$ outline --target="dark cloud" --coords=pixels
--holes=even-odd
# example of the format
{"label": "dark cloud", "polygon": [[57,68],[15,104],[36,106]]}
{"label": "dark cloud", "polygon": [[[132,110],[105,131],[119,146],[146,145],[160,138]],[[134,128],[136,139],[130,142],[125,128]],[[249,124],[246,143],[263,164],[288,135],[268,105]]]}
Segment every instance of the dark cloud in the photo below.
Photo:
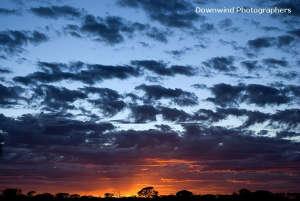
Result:
{"label": "dark cloud", "polygon": [[18,100],[23,99],[25,99],[21,97],[21,93],[25,90],[24,89],[18,86],[11,86],[11,87],[0,84],[0,105],[3,107],[11,106],[17,104]]}
{"label": "dark cloud", "polygon": [[211,98],[207,99],[218,105],[225,106],[229,104],[237,104],[239,100],[239,96],[244,87],[240,86],[233,86],[226,84],[223,83],[215,85],[211,88],[211,90],[215,97],[213,98]]}
{"label": "dark cloud", "polygon": [[135,122],[139,123],[151,121],[155,121],[156,119],[156,115],[158,114],[158,110],[151,105],[136,105],[131,107],[131,114],[132,116],[135,120]]}
{"label": "dark cloud", "polygon": [[276,41],[277,40],[273,37],[261,37],[259,38],[258,38],[251,40],[248,41],[248,45],[252,48],[257,49],[263,48],[267,48],[273,46]]}
{"label": "dark cloud", "polygon": [[0,66],[0,74],[6,74],[11,73],[11,71],[5,68],[1,68]]}
{"label": "dark cloud", "polygon": [[45,114],[42,113],[38,115],[24,115],[15,119],[7,117],[0,115],[0,129],[8,134],[4,138],[5,146],[15,146],[23,144],[27,144],[32,146],[39,145],[53,146],[54,145],[69,145],[73,146],[75,145],[84,144],[87,136],[86,133],[89,133],[89,137],[91,138],[100,134],[107,130],[111,130],[115,127],[109,123],[99,123],[84,121],[72,120],[72,119],[55,113]]}
{"label": "dark cloud", "polygon": [[212,31],[216,32],[216,29],[214,24],[210,23],[202,23],[199,28],[196,28],[192,34],[196,36],[197,34],[201,34],[202,35],[210,32],[214,32]]}
{"label": "dark cloud", "polygon": [[287,46],[291,44],[295,41],[295,38],[291,36],[287,35],[284,35],[280,36],[277,38],[278,42],[277,42],[279,47]]}
{"label": "dark cloud", "polygon": [[[173,146],[179,143],[180,141],[177,134],[174,132],[167,132],[165,133],[157,130],[153,130],[137,131],[132,130],[128,131],[122,131],[118,132],[118,136],[115,142],[119,149],[120,148],[130,148],[135,147],[136,150],[141,150],[143,155],[148,148],[158,148],[159,150],[160,143],[163,143],[165,148],[170,150],[171,146]],[[158,153],[152,153],[156,155]]]}
{"label": "dark cloud", "polygon": [[43,33],[36,31],[30,32],[32,31],[20,31],[8,30],[6,31],[1,31],[0,34],[0,46],[2,50],[3,51],[7,53],[17,53],[23,51],[23,47],[30,43],[33,44],[38,44],[44,42],[48,40],[48,37]]}
{"label": "dark cloud", "polygon": [[268,104],[278,104],[276,105],[287,103],[291,101],[291,97],[287,93],[285,90],[263,85],[255,84],[244,85],[240,84],[235,86],[222,83],[223,84],[219,84],[215,85],[211,88],[212,93],[216,96],[213,98],[208,98],[208,100],[213,102],[218,105],[224,106],[229,105],[237,105],[242,102],[246,102],[251,104],[255,104],[260,106],[264,106]]}
{"label": "dark cloud", "polygon": [[231,27],[233,25],[233,21],[231,19],[227,18],[225,19],[224,19],[220,21],[219,22],[218,24],[220,28],[224,29],[225,28]]}
{"label": "dark cloud", "polygon": [[14,15],[18,13],[18,11],[14,9],[12,9],[0,8],[0,15]]}
{"label": "dark cloud", "polygon": [[[2,159],[1,174],[13,176],[22,175],[21,183],[27,179],[41,175],[47,178],[47,184],[49,188],[49,181],[56,181],[63,178],[65,182],[78,181],[79,177],[90,178],[89,183],[95,176],[108,178],[121,179],[136,173],[140,173],[140,168],[135,167],[152,167],[151,171],[145,174],[152,176],[151,172],[161,171],[168,178],[201,180],[207,182],[211,182],[215,185],[223,185],[229,179],[233,177],[237,179],[254,179],[266,183],[281,180],[293,186],[298,182],[292,180],[287,171],[295,176],[299,174],[299,144],[278,138],[257,137],[241,130],[210,126],[206,127],[198,125],[188,124],[183,125],[185,130],[180,134],[160,125],[160,129],[152,129],[140,131],[130,130],[115,131],[113,125],[106,123],[98,123],[87,121],[80,121],[54,114],[41,114],[39,115],[27,115],[14,119],[0,115],[0,129],[8,133],[4,138],[5,147]],[[11,171],[8,167],[13,167],[19,171]],[[96,168],[92,169],[88,168],[86,164]],[[58,164],[54,169],[48,167]],[[98,170],[97,174],[93,174],[93,170]]]}
{"label": "dark cloud", "polygon": [[203,84],[195,84],[191,85],[193,88],[200,89],[207,89],[208,88],[207,85]]}
{"label": "dark cloud", "polygon": [[142,84],[144,85],[137,86],[136,89],[145,91],[145,101],[149,101],[151,102],[157,100],[163,99],[164,98],[171,99],[174,103],[179,105],[182,106],[188,106],[195,105],[198,103],[198,99],[196,95],[195,94],[190,92],[184,91],[182,89],[174,88],[176,89],[166,88],[159,85],[148,85]]}
{"label": "dark cloud", "polygon": [[300,136],[300,133],[292,132],[284,131],[280,131],[282,132],[277,132],[276,134],[278,138],[295,137],[296,137]]}
{"label": "dark cloud", "polygon": [[293,71],[289,72],[277,72],[275,75],[275,76],[289,80],[292,80],[298,77],[299,76],[297,72]]}
{"label": "dark cloud", "polygon": [[282,104],[286,103],[290,101],[290,98],[279,89],[278,89],[271,87],[262,85],[252,84],[253,85],[248,85],[245,89],[245,90],[247,93],[247,95],[246,95],[242,98],[246,100],[250,103],[254,103],[258,105],[263,106],[267,104]]}
{"label": "dark cloud", "polygon": [[162,115],[163,119],[168,121],[177,122],[181,122],[186,121],[193,118],[192,117],[192,116],[185,112],[185,111],[174,108],[164,107],[158,107],[156,108],[151,105],[134,105],[131,107],[132,113],[133,114],[131,114],[134,119],[136,123],[143,123],[151,121],[156,121],[156,116],[158,115]]}
{"label": "dark cloud", "polygon": [[202,63],[207,67],[220,71],[222,71],[226,72],[235,70],[237,68],[234,65],[234,57],[230,56],[226,57],[214,57],[207,61],[206,61]]}
{"label": "dark cloud", "polygon": [[149,29],[146,33],[147,36],[155,40],[160,42],[167,43],[168,41],[167,36],[171,35],[171,32],[167,31],[163,31],[155,27],[151,27],[153,28],[149,28]]}
{"label": "dark cloud", "polygon": [[247,116],[247,120],[241,125],[241,128],[245,128],[253,125],[257,123],[262,123],[269,119],[270,115],[266,113],[263,113],[259,111],[252,111],[244,109],[230,108],[225,109],[223,108],[218,108],[216,112],[218,115],[223,117],[223,119],[229,115],[238,116]]}
{"label": "dark cloud", "polygon": [[164,51],[167,52],[165,53],[172,55],[174,59],[178,59],[177,60],[181,58],[182,56],[186,54],[190,51],[194,49],[190,47],[184,47],[184,48],[177,50]]}
{"label": "dark cloud", "polygon": [[286,131],[297,128],[300,124],[300,109],[293,109],[279,110],[273,114],[260,112],[261,111],[253,111],[244,109],[232,108],[218,108],[214,111],[207,109],[201,109],[194,113],[194,114],[190,119],[208,123],[208,125],[215,122],[228,118],[229,115],[240,117],[245,116],[243,117],[248,117],[239,128],[240,129],[248,128],[256,124],[264,123],[275,128],[285,127]]}
{"label": "dark cloud", "polygon": [[64,17],[79,17],[83,14],[82,13],[79,9],[69,6],[65,6],[58,6],[42,7],[38,7],[32,8],[30,9],[32,13],[41,17],[53,18]]}
{"label": "dark cloud", "polygon": [[159,113],[162,114],[162,115],[165,120],[179,122],[187,121],[187,120],[191,119],[191,115],[182,110],[181,110],[174,108],[163,107],[159,107]]}
{"label": "dark cloud", "polygon": [[86,87],[82,89],[85,93],[92,94],[98,94],[99,97],[98,97],[94,99],[90,99],[89,102],[91,102],[95,107],[100,109],[102,110],[104,115],[107,116],[112,116],[116,114],[122,110],[126,107],[126,103],[122,101],[122,97],[117,91],[107,88],[106,88]]}
{"label": "dark cloud", "polygon": [[220,120],[225,119],[227,115],[226,113],[219,112],[215,112],[211,110],[207,109],[199,109],[198,111],[194,113],[193,118],[193,120],[202,121],[207,121],[211,123],[212,122],[216,122]]}
{"label": "dark cloud", "polygon": [[[287,67],[289,66],[289,62],[284,59],[285,58],[280,59],[274,58],[264,58],[266,59],[262,59],[262,64],[261,64],[256,60],[247,60],[240,62],[242,64],[240,65],[244,67],[250,72],[251,72],[262,69],[274,68],[283,67]],[[262,65],[263,64],[265,65]]]}
{"label": "dark cloud", "polygon": [[72,103],[77,100],[87,98],[86,94],[80,91],[76,90],[71,90],[64,87],[57,87],[49,85],[40,85],[34,89],[34,93],[33,97],[32,97],[34,101],[37,99],[41,98],[42,100],[41,105],[44,106],[44,109],[52,111],[59,110],[73,109],[75,107]]}
{"label": "dark cloud", "polygon": [[125,6],[137,8],[141,8],[148,14],[150,18],[157,21],[166,26],[171,27],[175,27],[182,28],[186,27],[189,28],[193,27],[193,22],[199,19],[199,15],[194,12],[194,7],[189,1],[183,0],[176,0],[171,3],[166,2],[158,0],[153,1],[149,0],[120,0],[120,5]]}
{"label": "dark cloud", "polygon": [[268,66],[269,67],[278,67],[276,66],[287,67],[289,65],[288,61],[287,61],[284,59],[268,58],[262,60],[264,64]]}
{"label": "dark cloud", "polygon": [[271,118],[273,121],[277,121],[277,122],[286,124],[289,127],[295,128],[300,125],[300,109],[288,109],[280,111],[279,111],[271,116]]}
{"label": "dark cloud", "polygon": [[248,44],[249,47],[255,49],[259,49],[273,47],[282,47],[291,45],[295,40],[295,38],[289,35],[280,35],[282,36],[274,37],[261,37],[251,40],[249,40],[247,44]]}
{"label": "dark cloud", "polygon": [[114,66],[95,64],[88,64],[87,66],[87,70],[82,70],[78,73],[75,76],[75,80],[79,80],[81,81],[88,82],[88,80],[95,81],[99,80],[100,81],[104,79],[113,79],[111,78],[125,79],[131,76],[138,76],[140,72],[136,69],[132,67],[128,66]]}
{"label": "dark cloud", "polygon": [[289,31],[289,33],[298,37],[300,37],[300,29],[296,29]]}
{"label": "dark cloud", "polygon": [[[57,72],[53,73],[41,72],[35,72],[24,76],[18,76],[13,78],[14,81],[21,83],[25,85],[33,84],[37,84],[37,82],[48,83],[60,81],[65,80],[75,80],[76,76],[74,74],[66,72]],[[87,80],[87,82],[90,82],[90,80]]]}
{"label": "dark cloud", "polygon": [[102,40],[107,43],[110,44],[114,44],[122,42],[124,38],[122,34],[123,32],[128,33],[132,32],[133,30],[124,23],[120,17],[113,17],[111,16],[104,19],[98,19],[91,15],[87,15],[85,18],[83,23],[81,27],[81,31],[92,35],[96,37],[96,40]]}
{"label": "dark cloud", "polygon": [[135,60],[137,61],[133,61],[130,63],[136,66],[141,67],[142,67],[159,75],[168,76],[173,76],[177,74],[183,74],[181,75],[191,76],[195,74],[195,69],[189,66],[183,66],[173,65],[169,67],[167,67],[167,64],[161,61],[149,60]]}
{"label": "dark cloud", "polygon": [[246,61],[242,61],[241,64],[244,68],[245,67],[248,71],[259,70],[257,69],[262,68],[261,64],[260,66],[257,60],[244,60]]}
{"label": "dark cloud", "polygon": [[153,27],[148,24],[144,24],[136,22],[131,22],[117,16],[107,16],[106,18],[96,17],[92,15],[86,15],[83,20],[81,26],[69,24],[63,30],[75,37],[81,38],[85,36],[92,37],[96,41],[101,41],[106,43],[112,45],[120,43],[124,41],[126,37],[132,37],[134,33],[138,32],[144,34],[153,40],[166,43],[168,41],[166,37],[172,34],[170,31],[157,28],[158,27]]}
{"label": "dark cloud", "polygon": [[142,75],[145,69],[153,72],[159,75],[166,76],[173,76],[179,74],[189,76],[193,76],[196,72],[194,68],[189,66],[185,66],[175,65],[167,66],[167,64],[160,61],[150,60],[141,60],[139,61],[133,61],[130,63],[134,66],[122,65],[124,66],[114,66],[95,64],[89,64],[78,61],[76,62],[71,62],[68,64],[64,63],[50,62],[38,62],[38,66],[43,71],[39,71],[23,76],[18,76],[14,78],[14,81],[19,82],[23,84],[36,84],[36,82],[46,83],[59,82],[57,81],[67,80],[80,81],[84,83],[91,84],[96,82],[100,82],[106,79],[114,79],[112,78],[125,79],[131,77],[136,77]]}
{"label": "dark cloud", "polygon": [[86,83],[91,84],[102,81],[106,79],[111,79],[116,78],[121,79],[125,79],[131,76],[138,76],[140,73],[138,69],[128,66],[114,66],[95,64],[87,64],[80,62],[73,62],[68,64],[56,63],[43,63],[39,63],[43,71],[35,72],[22,77],[15,77],[14,80],[23,84],[36,84],[36,82],[48,83],[66,80],[80,81]]}

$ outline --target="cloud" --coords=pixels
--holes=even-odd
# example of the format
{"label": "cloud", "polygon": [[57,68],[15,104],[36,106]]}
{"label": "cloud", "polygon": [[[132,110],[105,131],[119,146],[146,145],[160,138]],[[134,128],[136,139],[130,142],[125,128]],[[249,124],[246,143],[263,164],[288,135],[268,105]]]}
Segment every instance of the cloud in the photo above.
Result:
{"label": "cloud", "polygon": [[107,79],[111,79],[115,78],[120,79],[126,79],[130,77],[135,77],[143,75],[145,69],[158,75],[165,76],[183,75],[190,76],[194,75],[196,72],[194,68],[189,66],[172,65],[170,66],[160,61],[150,60],[137,60],[131,62],[131,66],[127,65],[118,65],[114,66],[97,64],[92,64],[84,63],[79,61],[75,62],[65,63],[49,62],[38,62],[38,65],[41,71],[37,71],[32,73],[25,76],[18,76],[13,78],[14,81],[24,84],[36,84],[36,82],[46,83],[59,82],[57,81],[67,80],[78,81],[89,84],[93,84]]}
{"label": "cloud", "polygon": [[25,90],[24,89],[18,86],[13,86],[11,87],[0,84],[0,104],[2,107],[6,107],[11,106],[18,104],[18,100],[25,99],[21,97],[21,93]]}
{"label": "cloud", "polygon": [[90,101],[95,107],[100,108],[105,116],[113,116],[122,110],[126,107],[126,103],[121,100],[122,97],[117,91],[107,88],[106,88],[86,87],[82,89],[85,93],[90,94],[98,94],[98,97],[93,99],[89,99],[89,103]]}
{"label": "cloud", "polygon": [[128,66],[114,66],[95,64],[88,64],[80,62],[72,62],[68,64],[56,63],[41,63],[41,62],[37,64],[40,65],[43,71],[39,71],[29,74],[26,76],[18,76],[14,78],[14,81],[24,84],[36,84],[36,82],[48,83],[61,81],[66,80],[80,81],[84,83],[91,84],[96,82],[100,82],[106,79],[111,79],[116,78],[121,79],[125,79],[131,76],[138,76],[140,73],[138,69]]}
{"label": "cloud", "polygon": [[8,133],[8,135],[4,137],[5,145],[10,146],[17,146],[23,144],[27,144],[32,146],[37,145],[49,146],[58,145],[68,145],[72,146],[86,143],[85,142],[85,137],[87,132],[90,133],[89,138],[102,133],[105,131],[114,129],[113,125],[109,123],[101,123],[89,122],[74,120],[65,116],[54,113],[50,113],[46,114],[42,113],[37,115],[24,115],[15,119],[7,117],[0,115],[1,122],[0,125],[0,129],[4,132]]}
{"label": "cloud", "polygon": [[289,35],[281,35],[283,36],[280,36],[276,39],[278,40],[277,44],[278,42],[278,47],[289,46],[287,45],[293,44],[291,43],[295,41],[295,38]]}
{"label": "cloud", "polygon": [[289,33],[298,37],[300,37],[300,29],[295,29],[288,32]]}
{"label": "cloud", "polygon": [[252,48],[256,49],[265,48],[273,46],[276,41],[277,40],[273,37],[262,37],[258,38],[251,40],[248,41],[248,45]]}
{"label": "cloud", "polygon": [[179,122],[187,121],[187,120],[191,119],[191,115],[182,110],[177,109],[175,108],[163,107],[159,107],[159,113],[162,114],[162,115],[165,120]]}
{"label": "cloud", "polygon": [[158,0],[153,1],[147,0],[120,0],[119,2],[121,6],[124,6],[136,8],[142,8],[148,15],[152,19],[168,27],[187,28],[192,28],[194,22],[198,20],[200,16],[193,12],[194,8],[192,4],[188,1],[183,0],[175,0],[171,4],[167,2],[163,2]]}
{"label": "cloud", "polygon": [[279,110],[272,114],[268,113],[264,113],[256,110],[253,111],[244,109],[232,108],[218,108],[214,111],[207,109],[201,109],[194,113],[195,114],[188,119],[193,120],[201,121],[202,123],[207,122],[209,126],[212,123],[218,122],[227,118],[231,115],[237,117],[241,117],[243,116],[248,118],[243,122],[241,126],[235,128],[241,129],[245,129],[256,124],[267,123],[265,124],[274,128],[283,128],[287,131],[297,128],[300,124],[300,110],[295,108],[291,109]]}
{"label": "cloud", "polygon": [[45,106],[44,109],[52,111],[61,110],[72,109],[76,106],[74,106],[70,104],[79,99],[83,99],[87,98],[86,94],[80,91],[76,90],[71,90],[64,87],[57,87],[49,85],[40,85],[34,89],[34,94],[32,98],[35,100],[39,98],[42,98],[41,106]]}
{"label": "cloud", "polygon": [[275,76],[289,80],[291,80],[295,79],[299,76],[297,72],[293,71],[289,71],[291,72],[277,72],[275,75]]}
{"label": "cloud", "polygon": [[[4,163],[1,167],[1,175],[9,175],[14,178],[23,175],[20,185],[29,178],[39,178],[35,181],[41,185],[46,182],[48,187],[56,184],[57,178],[63,179],[68,186],[73,182],[84,181],[95,181],[91,178],[126,179],[129,173],[136,179],[140,179],[146,175],[155,178],[157,172],[165,178],[173,178],[177,181],[188,180],[199,181],[216,186],[224,186],[224,182],[233,185],[237,184],[228,182],[233,176],[237,179],[252,179],[263,184],[274,181],[286,182],[292,186],[298,183],[285,173],[299,174],[299,144],[277,138],[255,137],[246,132],[236,129],[228,129],[220,127],[206,127],[198,125],[186,124],[182,133],[178,133],[168,129],[152,129],[140,131],[130,130],[117,131],[110,123],[97,123],[89,121],[80,121],[55,114],[40,114],[38,115],[27,115],[14,119],[0,115],[0,129],[8,133],[4,138],[5,146],[1,159]],[[49,168],[53,164],[59,164],[54,168]],[[10,171],[12,166],[18,171]],[[151,181],[161,183],[160,179]],[[141,172],[141,167],[144,169],[145,173]],[[146,170],[151,166],[151,171]],[[42,178],[46,177],[47,181]]]}
{"label": "cloud", "polygon": [[222,29],[228,29],[228,28],[233,26],[233,21],[231,19],[227,18],[225,19],[224,19],[220,21],[219,20],[218,26]]}
{"label": "cloud", "polygon": [[149,29],[146,33],[147,36],[155,40],[160,42],[167,43],[168,41],[167,36],[171,35],[172,33],[169,31],[163,31],[155,27],[151,27],[153,28],[149,28]]}
{"label": "cloud", "polygon": [[82,13],[79,9],[69,6],[63,5],[65,6],[54,6],[44,7],[40,7],[30,8],[31,12],[38,16],[43,17],[49,18],[68,17],[79,17],[83,14]]}
{"label": "cloud", "polygon": [[262,66],[258,64],[258,61],[256,60],[244,60],[246,61],[242,61],[241,64],[244,68],[245,67],[248,71],[252,71],[257,70],[260,68],[262,68]]}
{"label": "cloud", "polygon": [[282,132],[278,132],[277,135],[278,138],[295,137],[296,137],[300,136],[300,133],[293,132],[283,131]]}
{"label": "cloud", "polygon": [[172,58],[179,59],[188,52],[192,50],[193,48],[188,47],[184,47],[184,48],[177,50],[164,51],[166,52],[166,53],[171,55],[174,57]]}
{"label": "cloud", "polygon": [[104,18],[100,17],[96,17],[92,15],[86,15],[83,19],[83,21],[80,26],[76,25],[70,24],[64,27],[64,31],[75,37],[81,38],[85,36],[93,38],[96,41],[101,41],[111,45],[115,45],[124,41],[126,37],[132,37],[136,33],[140,33],[156,41],[166,43],[168,42],[167,36],[171,35],[172,31],[160,29],[156,27],[151,26],[148,24],[143,24],[141,23],[128,21],[123,18],[116,16],[108,16]]}
{"label": "cloud", "polygon": [[156,115],[158,114],[158,110],[151,105],[135,105],[131,107],[131,115],[135,120],[135,122],[139,123],[151,121],[155,121],[156,119]]}
{"label": "cloud", "polygon": [[11,73],[11,71],[5,68],[1,68],[0,66],[0,74],[6,74]]}
{"label": "cloud", "polygon": [[249,47],[257,50],[258,49],[273,47],[277,46],[278,47],[282,47],[291,45],[295,40],[295,38],[289,35],[280,35],[282,36],[274,37],[259,37],[255,39],[251,40],[250,39],[247,43]]}
{"label": "cloud", "polygon": [[272,120],[277,122],[286,124],[290,127],[296,128],[296,127],[300,125],[300,110],[298,109],[287,109],[285,110],[279,111],[273,115],[271,117]]}
{"label": "cloud", "polygon": [[192,119],[192,115],[190,115],[184,111],[174,108],[165,107],[159,106],[161,107],[155,107],[151,105],[132,105],[131,108],[132,114],[131,112],[131,117],[133,117],[135,121],[135,123],[143,123],[151,121],[156,121],[157,114],[158,115],[162,115],[163,119],[169,121],[176,122],[180,122],[190,120]]}
{"label": "cloud", "polygon": [[129,27],[123,23],[122,19],[119,17],[113,17],[111,16],[104,19],[97,19],[93,16],[88,14],[85,18],[83,23],[81,27],[81,31],[97,37],[96,40],[101,40],[109,44],[114,44],[122,42],[124,39],[122,32],[129,33],[135,30],[133,30]]}
{"label": "cloud", "polygon": [[288,61],[287,61],[283,59],[269,58],[265,58],[267,59],[263,59],[263,63],[269,67],[276,67],[278,66],[283,67],[287,67],[289,65]]}
{"label": "cloud", "polygon": [[0,46],[4,52],[9,53],[18,53],[23,51],[23,47],[29,44],[35,44],[33,45],[39,44],[48,40],[48,37],[43,33],[36,31],[22,31],[8,30],[6,31],[0,31]]}
{"label": "cloud", "polygon": [[164,98],[171,99],[173,103],[177,104],[181,106],[188,106],[195,105],[198,103],[198,99],[196,95],[195,94],[190,92],[184,91],[181,89],[176,88],[174,89],[169,88],[165,88],[159,85],[147,85],[144,84],[137,86],[136,89],[145,91],[145,97],[144,101],[148,102],[148,101],[152,102],[153,101],[159,100]]}
{"label": "cloud", "polygon": [[12,9],[0,8],[0,15],[14,15],[18,14],[18,11],[14,9]]}
{"label": "cloud", "polygon": [[159,75],[166,76],[173,76],[177,74],[183,74],[181,75],[191,76],[195,74],[195,69],[189,66],[185,66],[173,65],[169,67],[167,67],[167,64],[161,61],[149,60],[136,60],[131,62],[131,64],[138,67],[142,67]]}
{"label": "cloud", "polygon": [[207,67],[211,68],[215,70],[227,72],[232,71],[233,71],[237,68],[234,65],[234,57],[230,56],[226,57],[214,57],[207,61],[203,62],[203,64]]}
{"label": "cloud", "polygon": [[231,105],[238,105],[239,103],[244,102],[251,104],[255,104],[259,106],[264,106],[270,104],[276,104],[274,105],[284,104],[290,102],[292,97],[290,97],[284,89],[278,89],[273,87],[262,85],[256,84],[242,85],[244,84],[236,85],[237,86],[222,83],[215,85],[211,88],[212,93],[216,96],[213,98],[208,98],[208,100],[213,102],[218,105],[224,106]]}

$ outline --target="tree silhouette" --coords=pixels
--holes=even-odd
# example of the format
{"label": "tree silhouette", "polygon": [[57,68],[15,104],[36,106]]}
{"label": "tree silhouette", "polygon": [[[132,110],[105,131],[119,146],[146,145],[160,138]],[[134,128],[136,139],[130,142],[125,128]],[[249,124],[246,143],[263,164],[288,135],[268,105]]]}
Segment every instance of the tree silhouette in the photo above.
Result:
{"label": "tree silhouette", "polygon": [[150,187],[145,187],[143,188],[137,193],[139,197],[146,198],[154,198],[158,196],[158,191],[155,190],[154,187],[148,186]]}
{"label": "tree silhouette", "polygon": [[11,188],[3,190],[2,195],[5,199],[10,200],[18,200],[16,199],[22,195],[22,193],[21,189]]}
{"label": "tree silhouette", "polygon": [[29,191],[27,194],[28,197],[32,197],[37,193],[34,191]]}
{"label": "tree silhouette", "polygon": [[52,194],[48,193],[44,193],[42,194],[37,194],[34,198],[36,199],[34,200],[47,201],[51,201],[55,198],[54,197]]}
{"label": "tree silhouette", "polygon": [[0,201],[100,201],[105,200],[128,201],[144,201],[148,200],[175,201],[261,201],[259,200],[268,201],[296,201],[300,200],[300,193],[273,193],[268,191],[262,190],[258,190],[252,192],[246,189],[242,189],[236,193],[225,195],[217,195],[211,194],[195,195],[191,192],[187,190],[182,190],[177,192],[176,196],[172,195],[167,195],[159,196],[157,191],[153,187],[149,186],[142,189],[137,193],[139,197],[115,197],[113,193],[105,193],[104,198],[91,196],[82,196],[75,194],[62,193],[58,193],[54,195],[49,193],[37,194],[36,195],[34,191],[30,191],[26,194],[22,194],[22,191],[20,189],[14,188],[7,189],[0,192]]}
{"label": "tree silhouette", "polygon": [[106,198],[113,198],[114,196],[114,194],[112,193],[105,193],[104,196]]}
{"label": "tree silhouette", "polygon": [[176,194],[177,197],[183,199],[188,199],[193,197],[193,193],[187,190],[180,190],[182,191],[178,191]]}
{"label": "tree silhouette", "polygon": [[72,199],[79,199],[80,197],[80,195],[78,194],[71,194],[69,197]]}
{"label": "tree silhouette", "polygon": [[57,199],[67,199],[69,196],[69,194],[67,193],[57,193],[56,196]]}

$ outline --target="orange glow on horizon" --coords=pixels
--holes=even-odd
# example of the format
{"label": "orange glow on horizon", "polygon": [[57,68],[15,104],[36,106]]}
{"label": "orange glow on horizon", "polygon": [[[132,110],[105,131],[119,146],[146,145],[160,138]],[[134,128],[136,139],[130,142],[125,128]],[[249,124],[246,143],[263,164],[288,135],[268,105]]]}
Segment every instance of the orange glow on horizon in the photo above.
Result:
{"label": "orange glow on horizon", "polygon": [[[184,189],[192,192],[195,194],[222,194],[231,193],[243,187],[259,186],[263,186],[263,184],[250,179],[242,179],[234,176],[239,171],[223,169],[219,170],[210,170],[206,168],[198,161],[178,159],[146,158],[138,164],[131,165],[129,169],[130,174],[127,175],[127,170],[118,176],[114,174],[112,177],[102,177],[99,175],[93,173],[103,167],[103,172],[112,170],[112,173],[118,173],[119,169],[114,170],[115,166],[100,166],[87,164],[85,167],[87,171],[73,178],[67,178],[71,180],[60,180],[43,182],[43,185],[33,186],[19,186],[24,192],[34,190],[40,193],[48,192],[54,194],[61,192],[66,192],[70,194],[89,195],[99,197],[103,197],[105,193],[112,193],[118,197],[123,197],[136,196],[138,191],[147,186],[153,186],[158,191],[160,195],[173,195],[177,192]],[[232,175],[223,180],[215,180],[204,175]],[[248,170],[248,174],[253,172]]]}

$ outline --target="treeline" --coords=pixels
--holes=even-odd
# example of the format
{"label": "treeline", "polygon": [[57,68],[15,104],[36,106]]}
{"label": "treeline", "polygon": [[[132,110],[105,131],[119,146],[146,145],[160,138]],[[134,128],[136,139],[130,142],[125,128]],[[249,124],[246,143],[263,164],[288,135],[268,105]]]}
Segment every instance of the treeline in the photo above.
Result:
{"label": "treeline", "polygon": [[186,190],[182,190],[176,193],[176,195],[163,195],[159,196],[158,192],[152,187],[146,187],[137,192],[137,196],[127,197],[117,197],[111,193],[105,193],[103,197],[85,196],[81,196],[77,194],[59,193],[54,195],[49,193],[45,193],[39,194],[34,191],[31,191],[25,194],[19,189],[4,189],[0,195],[0,201],[99,201],[103,200],[130,201],[150,200],[173,201],[238,201],[300,201],[300,193],[274,193],[267,191],[258,191],[252,192],[246,189],[241,189],[238,193],[234,193],[230,195],[214,195],[210,194],[202,195],[195,195],[191,192]]}

